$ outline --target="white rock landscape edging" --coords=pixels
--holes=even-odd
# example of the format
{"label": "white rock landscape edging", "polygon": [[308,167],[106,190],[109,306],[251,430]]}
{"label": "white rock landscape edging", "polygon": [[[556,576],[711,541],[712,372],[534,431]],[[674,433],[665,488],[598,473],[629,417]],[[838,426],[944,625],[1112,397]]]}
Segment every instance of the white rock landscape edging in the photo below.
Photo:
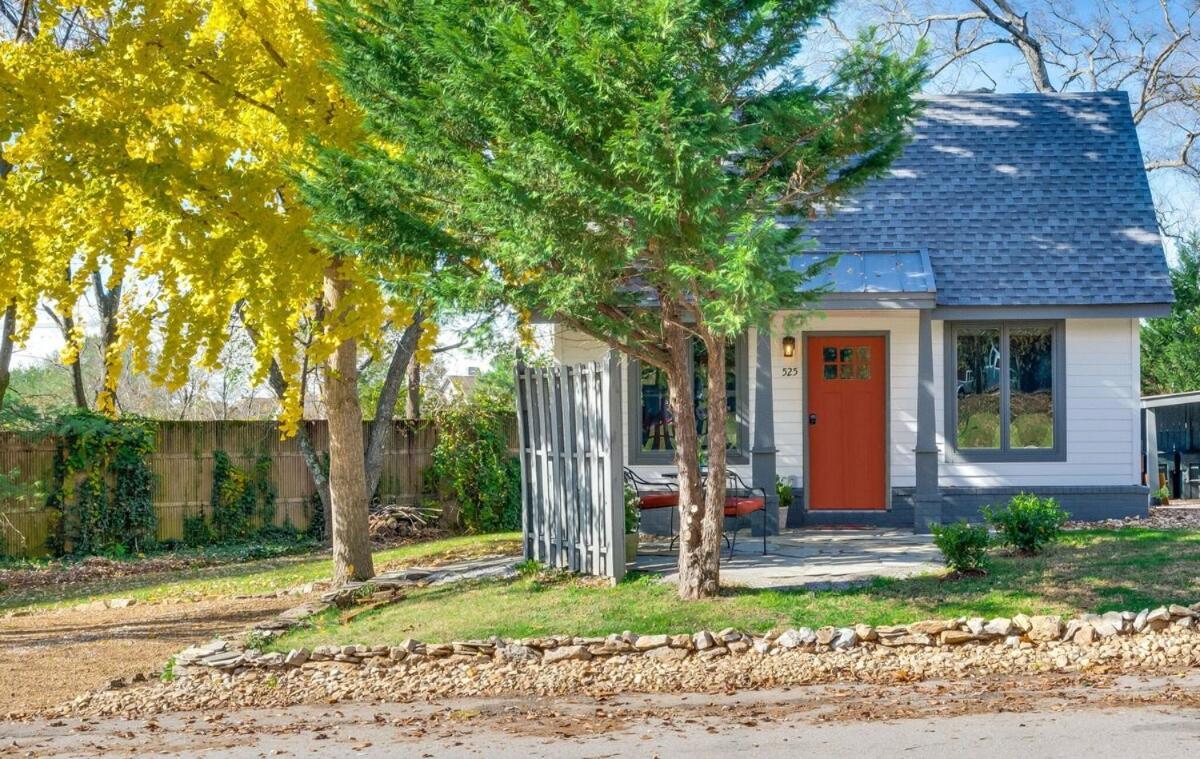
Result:
{"label": "white rock landscape edging", "polygon": [[715,692],[849,682],[890,684],[983,677],[1015,677],[1171,673],[1200,667],[1200,603],[1190,607],[1170,606],[1134,613],[1085,614],[1067,621],[1048,616],[983,619],[927,620],[906,625],[803,628],[757,636],[731,629],[674,635],[625,633],[600,637],[549,636],[541,638],[430,643],[408,640],[396,646],[343,645],[265,653],[223,640],[189,649],[176,658],[171,680],[89,693],[39,715],[9,715],[14,718],[104,716],[145,717],[167,712],[288,706],[305,703],[396,702],[445,697],[556,696],[642,692]]}
{"label": "white rock landscape edging", "polygon": [[[628,631],[601,637],[551,636],[522,639],[497,638],[439,643],[406,640],[398,645],[329,645],[269,653],[221,639],[182,651],[175,659],[175,674],[185,676],[196,671],[213,670],[238,674],[251,669],[281,669],[316,665],[326,662],[356,665],[378,662],[396,663],[429,660],[490,658],[500,662],[551,664],[614,657],[645,657],[667,662],[695,657],[705,659],[752,653],[765,656],[793,650],[818,654],[860,648],[953,648],[969,644],[1001,644],[1014,648],[1027,648],[1068,641],[1083,647],[1115,637],[1168,630],[1195,631],[1200,627],[1200,602],[1189,607],[1174,605],[1133,612],[1112,612],[1080,615],[1065,622],[1059,617],[1017,615],[1013,618],[926,620],[905,625],[798,628],[756,636],[730,628],[715,632],[705,630],[690,634],[637,634]],[[291,625],[320,608],[301,607],[304,613],[283,615]]]}

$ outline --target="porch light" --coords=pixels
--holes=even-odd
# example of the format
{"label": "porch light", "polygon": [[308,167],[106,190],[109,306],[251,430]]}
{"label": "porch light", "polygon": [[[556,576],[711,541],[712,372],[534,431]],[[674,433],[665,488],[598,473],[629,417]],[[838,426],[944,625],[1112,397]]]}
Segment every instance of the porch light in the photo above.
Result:
{"label": "porch light", "polygon": [[783,355],[786,359],[795,356],[796,339],[792,336],[785,336],[782,340],[782,345]]}

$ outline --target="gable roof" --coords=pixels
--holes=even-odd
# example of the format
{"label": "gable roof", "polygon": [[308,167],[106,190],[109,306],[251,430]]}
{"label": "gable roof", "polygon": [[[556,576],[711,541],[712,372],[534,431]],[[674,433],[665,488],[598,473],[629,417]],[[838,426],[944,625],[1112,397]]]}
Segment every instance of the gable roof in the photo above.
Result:
{"label": "gable roof", "polygon": [[1078,94],[1008,94],[976,93],[929,97],[913,129],[913,139],[887,173],[842,202],[834,212],[806,223],[806,234],[823,251],[917,250],[927,252],[936,282],[938,306],[1162,304],[1173,300],[1153,204],[1126,93],[1118,92]]}

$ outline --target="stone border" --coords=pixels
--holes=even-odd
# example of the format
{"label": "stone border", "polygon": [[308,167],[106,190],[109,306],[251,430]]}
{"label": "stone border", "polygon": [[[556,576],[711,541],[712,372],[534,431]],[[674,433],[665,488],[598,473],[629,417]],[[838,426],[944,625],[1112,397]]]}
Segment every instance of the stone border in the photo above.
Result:
{"label": "stone border", "polygon": [[[522,639],[501,639],[427,643],[409,639],[396,646],[352,644],[267,653],[232,641],[218,640],[182,651],[175,659],[176,673],[182,676],[217,671],[236,675],[251,670],[297,668],[330,661],[350,665],[441,660],[459,661],[486,657],[500,662],[549,664],[618,656],[641,656],[666,662],[695,658],[705,659],[750,653],[769,655],[791,650],[819,653],[866,647],[915,648],[955,647],[970,643],[1002,643],[1013,648],[1029,648],[1066,641],[1085,646],[1116,636],[1162,631],[1172,627],[1182,630],[1200,630],[1200,602],[1188,607],[1176,604],[1136,612],[1108,612],[1102,615],[1084,614],[1066,621],[1050,615],[986,619],[980,617],[920,621],[906,625],[800,628],[754,636],[729,627],[716,633],[704,630],[691,634],[638,634],[627,632],[600,637],[556,636]],[[312,604],[281,615],[278,631],[291,628],[311,613]]]}

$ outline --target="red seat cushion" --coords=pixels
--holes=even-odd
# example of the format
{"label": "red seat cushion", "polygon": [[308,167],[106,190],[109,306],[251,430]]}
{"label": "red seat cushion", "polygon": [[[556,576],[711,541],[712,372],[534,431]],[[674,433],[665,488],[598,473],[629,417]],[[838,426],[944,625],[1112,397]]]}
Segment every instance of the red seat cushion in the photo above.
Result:
{"label": "red seat cushion", "polygon": [[724,512],[725,516],[730,517],[740,517],[765,508],[765,500],[761,497],[747,497],[731,496],[726,498]]}
{"label": "red seat cushion", "polygon": [[663,491],[661,492],[652,492],[639,495],[639,507],[642,509],[651,509],[678,506],[678,492]]}

